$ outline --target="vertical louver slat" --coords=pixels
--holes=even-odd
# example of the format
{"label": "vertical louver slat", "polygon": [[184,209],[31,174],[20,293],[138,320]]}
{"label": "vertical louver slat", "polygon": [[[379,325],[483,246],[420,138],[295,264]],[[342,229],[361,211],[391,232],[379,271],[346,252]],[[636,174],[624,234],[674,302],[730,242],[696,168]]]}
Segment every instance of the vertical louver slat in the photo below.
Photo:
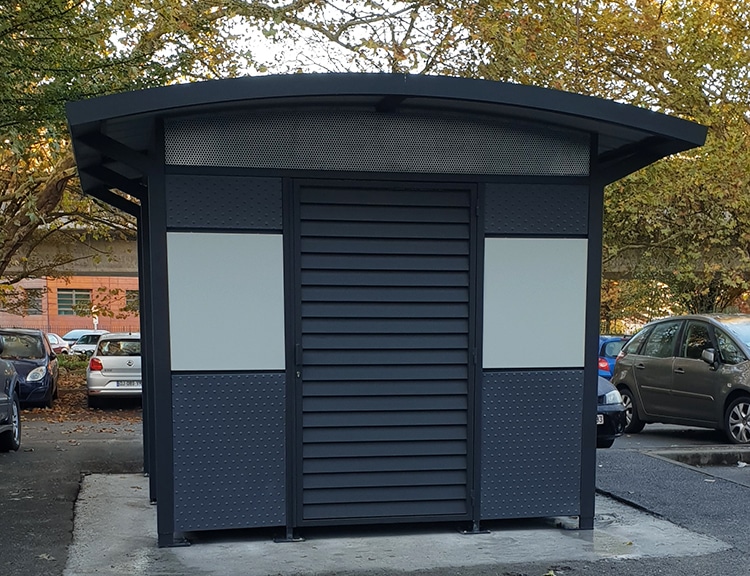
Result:
{"label": "vertical louver slat", "polygon": [[302,469],[302,524],[345,519],[349,522],[425,517],[464,518],[469,514],[468,464],[470,301],[471,192],[469,188],[409,185],[327,186],[308,184],[298,187],[300,308],[302,359],[301,449]]}

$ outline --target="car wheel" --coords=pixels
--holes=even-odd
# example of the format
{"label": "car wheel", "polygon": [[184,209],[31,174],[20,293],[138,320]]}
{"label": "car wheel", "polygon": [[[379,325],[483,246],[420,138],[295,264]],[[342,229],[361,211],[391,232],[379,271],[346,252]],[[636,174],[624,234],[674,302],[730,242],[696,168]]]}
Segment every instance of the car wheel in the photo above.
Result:
{"label": "car wheel", "polygon": [[614,443],[614,438],[606,439],[601,439],[597,438],[597,448],[610,448]]}
{"label": "car wheel", "polygon": [[11,419],[12,429],[0,435],[0,452],[16,451],[20,448],[21,440],[21,430],[20,405],[17,397],[14,397],[13,401],[11,404]]}
{"label": "car wheel", "polygon": [[59,396],[59,391],[56,380],[54,384],[53,399],[56,400],[57,400]]}
{"label": "car wheel", "polygon": [[734,444],[746,444],[750,443],[750,396],[742,396],[732,401],[726,409],[724,418],[725,432],[730,442]]}
{"label": "car wheel", "polygon": [[643,430],[645,423],[639,418],[637,404],[631,390],[626,386],[619,388],[625,410],[626,418],[625,433],[637,433]]}
{"label": "car wheel", "polygon": [[42,403],[43,408],[52,408],[53,406],[53,401],[55,396],[54,392],[54,387],[51,387],[48,395]]}
{"label": "car wheel", "polygon": [[100,407],[100,399],[91,396],[87,396],[87,403],[89,408],[96,408]]}

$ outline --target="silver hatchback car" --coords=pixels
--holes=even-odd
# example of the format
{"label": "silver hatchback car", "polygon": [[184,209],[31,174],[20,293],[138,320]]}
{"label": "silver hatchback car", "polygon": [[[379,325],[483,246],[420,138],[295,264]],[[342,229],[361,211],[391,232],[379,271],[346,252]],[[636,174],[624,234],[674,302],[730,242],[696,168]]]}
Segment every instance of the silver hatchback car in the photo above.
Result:
{"label": "silver hatchback car", "polygon": [[88,363],[86,379],[87,383],[88,403],[89,407],[96,407],[104,397],[139,397],[142,393],[141,360],[141,352],[140,333],[109,333],[101,336],[94,352]]}

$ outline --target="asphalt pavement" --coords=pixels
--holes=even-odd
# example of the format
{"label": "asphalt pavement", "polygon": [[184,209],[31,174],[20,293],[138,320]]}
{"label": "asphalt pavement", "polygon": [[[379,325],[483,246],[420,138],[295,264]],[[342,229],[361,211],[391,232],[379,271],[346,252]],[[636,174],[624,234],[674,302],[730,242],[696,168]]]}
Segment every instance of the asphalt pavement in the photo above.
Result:
{"label": "asphalt pavement", "polygon": [[0,576],[54,575],[77,576],[126,574],[143,575],[290,575],[381,576],[392,574],[505,576],[622,575],[713,575],[750,576],[750,513],[750,466],[692,466],[673,459],[675,451],[704,452],[726,447],[714,433],[700,431],[686,438],[682,429],[657,427],[635,436],[618,439],[612,449],[598,451],[596,528],[590,532],[564,529],[565,519],[494,523],[489,534],[467,536],[440,528],[321,531],[305,534],[305,542],[277,544],[264,532],[199,533],[189,548],[156,548],[155,508],[148,503],[146,480],[141,473],[142,450],[140,425],[111,426],[103,423],[58,424],[25,422],[23,449],[17,453],[0,454],[0,516],[3,520],[3,544],[0,548]]}

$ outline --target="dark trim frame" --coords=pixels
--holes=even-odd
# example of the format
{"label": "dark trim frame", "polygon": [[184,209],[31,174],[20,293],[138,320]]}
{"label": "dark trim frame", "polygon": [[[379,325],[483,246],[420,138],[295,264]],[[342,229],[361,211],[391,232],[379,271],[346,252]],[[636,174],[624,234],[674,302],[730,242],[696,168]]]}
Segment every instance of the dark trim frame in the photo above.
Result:
{"label": "dark trim frame", "polygon": [[329,179],[333,176],[338,179],[359,180],[363,179],[378,180],[392,180],[400,182],[433,182],[460,183],[478,181],[485,183],[514,183],[588,185],[589,176],[541,175],[503,175],[436,173],[411,173],[332,171],[311,171],[284,169],[249,168],[227,167],[198,167],[183,165],[167,165],[164,172],[168,175],[233,176],[265,178],[263,177],[302,179]]}
{"label": "dark trim frame", "polygon": [[[600,316],[600,307],[603,207],[603,199],[604,183],[592,177],[589,188],[588,241],[588,258],[586,288],[586,308],[584,355],[584,387],[581,429],[581,472],[579,530],[594,530],[596,464],[596,425],[598,370],[597,365]],[[597,158],[592,154],[592,171],[596,169]],[[596,135],[592,141],[592,148],[596,147]]]}
{"label": "dark trim frame", "polygon": [[471,532],[480,531],[481,499],[482,433],[482,399],[483,381],[482,358],[483,336],[484,250],[484,187],[482,182],[473,184],[472,201],[472,212],[473,224],[471,228],[469,319],[469,350],[470,356],[469,385],[470,403],[468,428],[470,453],[469,471],[470,501],[472,521]]}
{"label": "dark trim frame", "polygon": [[296,320],[301,304],[295,288],[299,280],[299,269],[296,258],[299,248],[295,232],[297,215],[294,188],[294,182],[288,178],[283,178],[282,185],[284,264],[286,363],[286,459],[286,479],[287,483],[286,496],[286,528],[285,541],[291,541],[295,539],[294,531],[297,526],[296,516],[297,504],[301,497],[301,481],[296,464],[298,456],[297,438],[298,434],[297,409],[301,402],[299,385],[301,358],[301,328]]}
{"label": "dark trim frame", "polygon": [[159,546],[173,546],[181,543],[175,538],[174,527],[173,429],[170,338],[168,285],[166,281],[168,270],[166,234],[166,201],[164,169],[163,124],[159,122],[153,139],[156,157],[161,160],[154,163],[148,179],[148,211],[149,219],[147,224],[150,252],[148,262],[150,279],[160,278],[164,281],[151,282],[148,288],[151,302],[149,334],[153,351],[151,376],[154,390],[154,413],[159,416],[154,422],[156,471],[157,477],[157,529]]}
{"label": "dark trim frame", "polygon": [[141,211],[138,221],[138,230],[137,241],[139,264],[138,268],[139,288],[140,325],[142,351],[142,376],[143,386],[142,401],[143,415],[142,420],[144,472],[149,478],[149,498],[151,502],[156,502],[156,467],[155,452],[153,356],[151,352],[151,336],[149,328],[152,324],[152,310],[151,299],[141,297],[149,292],[152,283],[149,266],[147,265],[150,246],[148,239],[148,229],[146,223],[148,219],[148,204],[144,199],[141,203]]}
{"label": "dark trim frame", "polygon": [[[291,478],[288,495],[287,509],[291,512],[287,522],[287,540],[294,540],[294,529],[311,526],[327,526],[361,524],[359,519],[340,519],[305,521],[303,517],[303,476],[301,454],[303,440],[301,430],[303,392],[299,375],[302,368],[302,326],[297,317],[302,308],[300,285],[300,269],[295,259],[300,250],[299,217],[299,186],[309,183],[349,184],[356,188],[357,183],[387,182],[400,183],[399,174],[385,173],[379,178],[369,173],[339,178],[336,173],[328,173],[326,178],[300,178],[284,180],[285,270],[285,288],[287,292],[285,313],[289,313],[287,320],[287,363],[288,385],[293,382],[293,390],[288,389],[287,409],[291,412],[292,423],[287,425],[290,442],[294,447],[286,447],[290,460],[286,465]],[[390,523],[394,524],[429,521],[442,522],[471,522],[473,531],[479,530],[481,470],[479,423],[481,419],[481,391],[482,373],[480,348],[482,340],[481,321],[476,315],[482,308],[482,302],[474,299],[482,296],[484,241],[482,213],[480,209],[480,176],[442,182],[439,178],[415,180],[427,191],[431,184],[457,185],[466,189],[470,198],[469,274],[468,363],[467,394],[468,398],[467,417],[467,492],[466,496],[467,512],[465,516],[448,515],[444,517],[420,516],[377,518],[368,518],[368,523],[375,524]],[[290,343],[289,336],[292,332],[294,341]],[[294,364],[290,370],[290,359]]]}

